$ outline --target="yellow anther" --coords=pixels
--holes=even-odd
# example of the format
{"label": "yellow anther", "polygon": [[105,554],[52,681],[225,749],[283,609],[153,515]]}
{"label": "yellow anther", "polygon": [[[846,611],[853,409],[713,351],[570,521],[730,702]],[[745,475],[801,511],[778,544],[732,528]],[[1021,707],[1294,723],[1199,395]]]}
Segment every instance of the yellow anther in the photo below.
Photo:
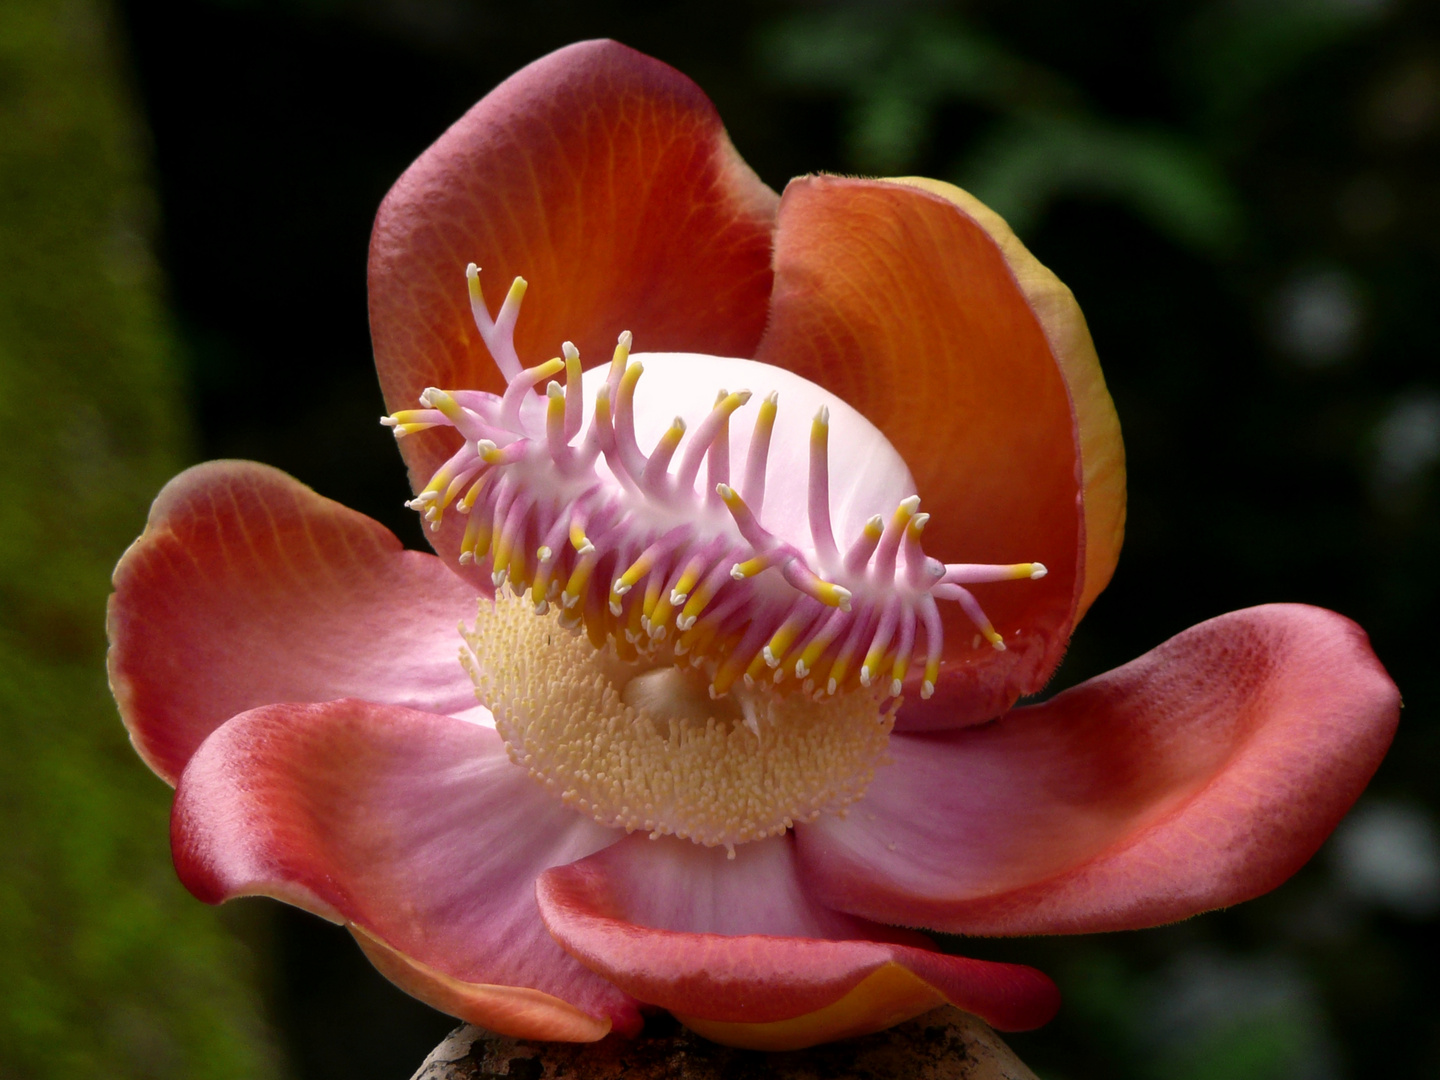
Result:
{"label": "yellow anther", "polygon": [[457,511],[466,514],[470,513],[475,503],[494,473],[484,473],[470,487],[457,505]]}
{"label": "yellow anther", "polygon": [[868,519],[862,531],[866,538],[877,541],[880,539],[884,531],[883,519],[879,515],[875,515]]}
{"label": "yellow anther", "polygon": [[778,393],[772,392],[764,398],[759,409],[755,426],[756,435],[768,437],[772,430],[778,409]]}
{"label": "yellow anther", "polygon": [[871,681],[878,672],[882,664],[886,650],[879,648],[871,648],[867,653],[860,671],[860,681],[862,685],[867,687],[871,685]]}
{"label": "yellow anther", "polygon": [[685,568],[670,595],[669,602],[673,605],[680,605],[685,603],[695,586],[704,567],[704,561],[697,556]]}
{"label": "yellow anther", "polygon": [[986,625],[980,629],[983,635],[996,651],[1007,651],[1002,635],[997,632],[992,625]]}
{"label": "yellow anther", "polygon": [[620,334],[611,360],[611,375],[625,372],[632,341],[631,332],[627,330]]}
{"label": "yellow anther", "polygon": [[[512,536],[502,528],[496,540],[492,572],[492,581],[496,587],[503,585],[512,572],[518,579],[522,566],[522,560],[513,558],[515,554]],[[511,566],[512,561],[518,565]]]}
{"label": "yellow anther", "polygon": [[460,562],[465,563],[473,560],[479,563],[489,551],[492,529],[487,515],[481,514],[470,516],[461,543]]}
{"label": "yellow anther", "polygon": [[636,559],[621,576],[620,581],[624,584],[626,592],[648,574],[654,563],[654,557],[647,552]]}
{"label": "yellow anther", "polygon": [[890,690],[891,696],[898,696],[902,688],[904,679],[907,673],[911,657],[907,654],[896,655],[892,670],[892,679]]}
{"label": "yellow anther", "polygon": [[828,440],[829,417],[828,408],[822,406],[812,421],[811,434],[811,442],[812,448],[824,448]]}
{"label": "yellow anther", "polygon": [[744,501],[730,485],[722,483],[716,486],[716,491],[726,506],[735,511],[745,507]]}
{"label": "yellow anther", "polygon": [[492,441],[485,438],[476,442],[476,448],[478,455],[488,464],[495,465],[504,463],[504,457],[499,447]]}
{"label": "yellow anther", "polygon": [[746,667],[744,674],[748,685],[752,685],[757,681],[761,679],[768,669],[767,663],[763,654],[757,653]]}
{"label": "yellow anther", "polygon": [[795,664],[796,677],[803,678],[812,673],[829,643],[822,637],[811,642],[801,653]]}
{"label": "yellow anther", "polygon": [[930,518],[928,513],[917,514],[911,519],[907,528],[907,538],[914,542],[919,542],[924,529]]}
{"label": "yellow anther", "polygon": [[812,595],[827,606],[840,608],[849,611],[852,594],[849,590],[835,584],[821,580]]}
{"label": "yellow anther", "polygon": [[[637,360],[635,363],[626,365],[619,389],[619,395],[621,402],[630,399],[633,395],[635,387],[643,373],[643,364]],[[617,346],[616,354],[620,354],[620,347]]]}
{"label": "yellow anther", "polygon": [[738,581],[757,575],[774,564],[774,560],[772,556],[763,553],[731,567],[730,574],[731,578]]}
{"label": "yellow anther", "polygon": [[939,676],[940,665],[939,659],[927,661],[924,673],[921,691],[921,699],[928,699],[933,695]]}
{"label": "yellow anther", "polygon": [[685,421],[678,416],[673,419],[672,424],[662,436],[661,445],[672,452],[682,439],[686,429]]}
{"label": "yellow anther", "polygon": [[524,373],[531,381],[533,385],[537,385],[542,381],[557,374],[565,368],[565,362],[557,357],[549,360],[528,370]]}
{"label": "yellow anther", "polygon": [[410,426],[418,424],[428,427],[438,426],[426,419],[427,410],[400,410],[382,419],[391,421],[392,426]]}
{"label": "yellow anther", "polygon": [[[514,308],[520,305],[526,292],[529,283],[523,278],[517,276],[512,282],[504,302],[504,306]],[[471,297],[479,295],[479,280],[478,275],[470,276]]]}
{"label": "yellow anther", "polygon": [[786,653],[795,640],[803,624],[787,620],[772,636],[762,653],[767,664],[772,668],[779,667],[784,659]]}
{"label": "yellow anther", "polygon": [[699,588],[689,596],[677,621],[677,627],[687,631],[712,600],[718,586],[707,580],[701,584]]}
{"label": "yellow anther", "polygon": [[892,517],[892,523],[897,532],[907,527],[915,516],[920,501],[918,496],[910,496],[899,503]]}
{"label": "yellow anther", "polygon": [[576,520],[572,520],[569,529],[569,539],[572,546],[577,553],[583,555],[595,551],[593,546],[585,533],[583,524]]}
{"label": "yellow anther", "polygon": [[[651,591],[647,590],[645,613],[650,622],[650,631],[652,638],[663,636],[659,631],[663,631],[668,625],[675,606],[671,603],[670,594],[663,592],[663,582],[653,578],[651,586],[654,590],[655,602],[651,604]],[[655,589],[655,585],[660,585],[660,589]]]}
{"label": "yellow anther", "polygon": [[564,355],[567,389],[579,388],[581,384],[582,373],[580,355],[577,348],[571,343],[567,341],[562,345],[562,351]]}
{"label": "yellow anther", "polygon": [[564,591],[564,606],[569,609],[578,602],[598,562],[598,556],[593,552],[580,557],[573,568]]}
{"label": "yellow anther", "polygon": [[420,399],[422,404],[439,412],[454,423],[459,423],[463,418],[463,412],[460,406],[449,393],[438,388],[429,387],[421,395]]}

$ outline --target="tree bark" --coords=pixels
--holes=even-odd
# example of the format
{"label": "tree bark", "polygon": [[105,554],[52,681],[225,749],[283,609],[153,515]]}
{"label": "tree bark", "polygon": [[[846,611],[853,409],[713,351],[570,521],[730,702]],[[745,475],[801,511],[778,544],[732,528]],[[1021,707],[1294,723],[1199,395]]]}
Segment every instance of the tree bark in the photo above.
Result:
{"label": "tree bark", "polygon": [[766,1053],[719,1046],[692,1033],[667,1016],[651,1017],[642,1036],[633,1040],[613,1037],[591,1044],[533,1042],[508,1038],[468,1025],[459,1027],[431,1053],[411,1080],[625,1080],[978,1080],[1038,1080],[1035,1076],[979,1018],[947,1006],[877,1034],[794,1052]]}

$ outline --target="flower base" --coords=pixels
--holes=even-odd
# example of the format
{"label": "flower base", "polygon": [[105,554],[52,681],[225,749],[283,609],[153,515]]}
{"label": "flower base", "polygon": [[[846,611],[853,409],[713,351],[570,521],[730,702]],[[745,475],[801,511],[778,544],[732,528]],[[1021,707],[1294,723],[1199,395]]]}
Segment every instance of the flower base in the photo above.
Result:
{"label": "flower base", "polygon": [[612,1036],[598,1043],[548,1043],[511,1039],[467,1024],[457,1028],[429,1056],[411,1080],[494,1080],[501,1077],[535,1080],[564,1076],[569,1080],[714,1080],[752,1075],[770,1080],[844,1080],[863,1077],[905,1077],[914,1080],[1036,1080],[1035,1076],[987,1025],[974,1016],[947,1005],[883,1032],[795,1052],[767,1053],[729,1048],[702,1039],[665,1015],[649,1017],[643,1036],[631,1040]]}

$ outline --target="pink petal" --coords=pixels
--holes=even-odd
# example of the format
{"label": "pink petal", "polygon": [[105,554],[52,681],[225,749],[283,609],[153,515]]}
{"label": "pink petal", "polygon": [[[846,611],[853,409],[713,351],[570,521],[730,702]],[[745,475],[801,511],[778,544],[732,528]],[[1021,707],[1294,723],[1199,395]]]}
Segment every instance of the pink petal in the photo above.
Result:
{"label": "pink petal", "polygon": [[[633,330],[637,349],[749,356],[765,326],[770,288],[771,231],[777,198],[738,157],[713,106],[696,85],[671,67],[612,41],[573,44],[535,62],[502,83],[456,123],[406,171],[382,203],[372,236],[369,279],[372,338],[382,388],[391,409],[412,408],[424,387],[500,390],[503,386],[471,320],[465,273],[467,262],[477,262],[491,313],[495,313],[517,274],[530,282],[514,338],[521,361],[532,366],[559,354],[562,340],[575,341],[586,367],[607,362],[621,330]],[[434,436],[401,443],[418,490],[455,447]],[[440,551],[459,544],[450,524],[436,536]]]}
{"label": "pink petal", "polygon": [[108,615],[111,685],[137,751],[156,772],[172,784],[203,739],[232,714],[275,701],[319,701],[353,695],[433,712],[482,714],[459,660],[458,620],[474,617],[475,594],[431,555],[403,551],[399,541],[380,524],[319,495],[278,470],[251,462],[211,462],[188,470],[168,483],[153,503],[146,529],[117,565]]}
{"label": "pink petal", "polygon": [[508,759],[497,733],[478,724],[397,707],[349,700],[309,705],[275,705],[240,714],[222,726],[194,753],[179,782],[172,821],[172,847],[180,879],[198,898],[214,904],[240,895],[270,895],[352,927],[381,971],[431,1004],[496,1030],[532,1038],[599,1038],[610,1026],[633,1033],[641,1022],[632,1001],[566,955],[544,931],[534,901],[534,878],[548,867],[583,857],[611,843],[617,836],[567,809]]}
{"label": "pink petal", "polygon": [[1168,922],[1259,895],[1282,883],[1310,857],[1359,795],[1391,741],[1398,717],[1399,695],[1358,626],[1331,611],[1298,605],[1273,605],[1234,612],[1195,626],[1131,663],[989,725],[932,735],[893,736],[893,764],[879,771],[864,801],[844,820],[825,818],[796,830],[801,865],[823,903],[870,918],[976,934],[1074,933],[1133,928]]}
{"label": "pink petal", "polygon": [[583,861],[547,871],[540,877],[536,894],[546,926],[572,955],[639,1000],[666,1008],[707,1034],[719,1030],[741,1046],[761,1044],[723,1025],[763,1026],[801,1020],[834,1006],[879,972],[900,968],[913,975],[894,993],[868,993],[858,1015],[851,1011],[843,1031],[824,1031],[812,1041],[883,1028],[948,1000],[1004,1028],[1028,1028],[1046,1022],[1059,1004],[1053,983],[1033,969],[948,956],[932,951],[920,934],[878,926],[825,909],[811,898],[797,875],[793,844],[785,838],[740,845],[731,861],[724,850],[668,838],[653,841],[637,833]]}
{"label": "pink petal", "polygon": [[912,726],[943,726],[991,718],[1045,682],[1063,654],[1082,587],[1084,528],[1078,431],[1066,382],[1041,324],[994,238],[952,201],[916,188],[888,182],[821,176],[793,180],[782,198],[777,227],[772,316],[755,359],[788,368],[838,394],[876,424],[910,466],[924,510],[934,514],[925,532],[925,551],[945,562],[1001,563],[1043,562],[1050,572],[1043,580],[978,586],[975,593],[1009,647],[1003,654],[974,641],[975,628],[953,603],[945,603],[947,661],[932,701],[907,709]]}

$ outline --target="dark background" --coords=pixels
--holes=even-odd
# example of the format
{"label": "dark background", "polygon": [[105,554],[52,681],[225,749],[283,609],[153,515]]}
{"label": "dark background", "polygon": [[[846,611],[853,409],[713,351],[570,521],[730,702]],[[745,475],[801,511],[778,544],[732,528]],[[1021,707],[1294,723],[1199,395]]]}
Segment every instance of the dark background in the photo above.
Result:
{"label": "dark background", "polygon": [[[959,181],[1006,214],[1038,256],[1074,289],[1089,319],[1124,430],[1130,466],[1130,528],[1117,576],[1079,631],[1057,686],[1121,663],[1200,619],[1260,602],[1294,599],[1335,608],[1364,625],[1407,699],[1399,740],[1358,809],[1313,864],[1271,897],[1165,929],[1088,938],[950,943],[959,951],[1033,963],[1055,975],[1068,1001],[1058,1020],[1011,1043],[1047,1079],[1440,1076],[1436,973],[1440,870],[1436,652],[1440,340],[1440,12],[1435,5],[1376,0],[1267,0],[796,4],[442,0],[120,0],[119,39],[146,126],[159,210],[159,256],[198,432],[194,457],[251,457],[280,467],[423,546],[393,442],[376,422],[382,407],[369,360],[364,277],[370,219],[389,184],[452,121],[504,76],[548,50],[584,37],[612,36],[685,70],[713,97],[739,150],[773,188],[806,171],[918,173]],[[452,1024],[387,986],[342,931],[275,904],[241,919],[260,957],[267,1013],[295,1077],[405,1077]]]}

